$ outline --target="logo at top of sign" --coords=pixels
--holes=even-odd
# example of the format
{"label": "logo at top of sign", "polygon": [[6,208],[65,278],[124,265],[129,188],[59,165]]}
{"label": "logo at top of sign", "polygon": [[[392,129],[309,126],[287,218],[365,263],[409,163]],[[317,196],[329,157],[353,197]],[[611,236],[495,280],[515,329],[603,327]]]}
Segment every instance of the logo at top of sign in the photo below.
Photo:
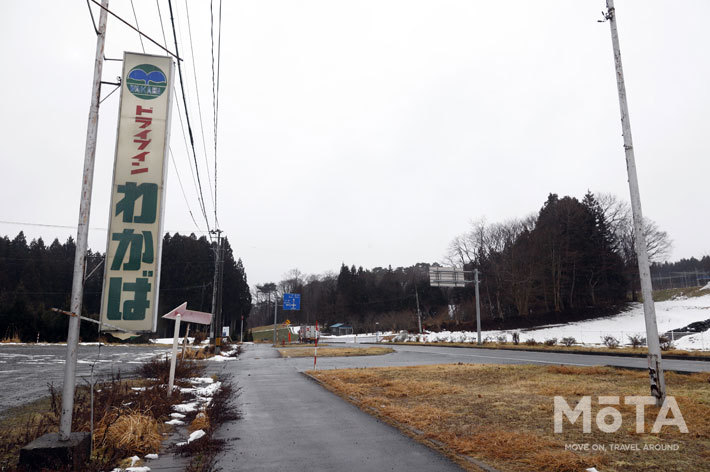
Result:
{"label": "logo at top of sign", "polygon": [[167,87],[167,81],[166,76],[162,70],[155,66],[150,64],[142,64],[131,69],[126,80],[128,90],[135,96],[142,99],[150,100],[158,97],[164,92]]}

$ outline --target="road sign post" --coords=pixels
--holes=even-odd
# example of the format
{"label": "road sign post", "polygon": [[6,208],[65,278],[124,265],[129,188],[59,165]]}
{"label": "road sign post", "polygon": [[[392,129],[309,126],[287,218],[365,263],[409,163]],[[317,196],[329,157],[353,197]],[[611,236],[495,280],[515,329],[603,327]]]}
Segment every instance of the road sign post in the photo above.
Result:
{"label": "road sign post", "polygon": [[285,293],[283,299],[283,310],[287,311],[291,310],[292,311],[296,311],[300,310],[301,295],[299,294]]}
{"label": "road sign post", "polygon": [[[462,269],[458,269],[451,267],[430,267],[430,285],[442,287],[464,287],[471,282],[475,284],[476,311],[477,333],[477,344],[482,344],[481,335],[480,309],[479,292],[479,273],[478,269],[471,271],[465,271]],[[465,273],[474,273],[474,280],[465,280]]]}
{"label": "road sign post", "polygon": [[187,301],[179,306],[167,313],[161,318],[175,320],[174,335],[171,360],[168,389],[168,396],[170,396],[173,390],[176,365],[178,339],[181,320],[204,325],[210,325],[213,317],[212,313],[201,312],[187,309]]}

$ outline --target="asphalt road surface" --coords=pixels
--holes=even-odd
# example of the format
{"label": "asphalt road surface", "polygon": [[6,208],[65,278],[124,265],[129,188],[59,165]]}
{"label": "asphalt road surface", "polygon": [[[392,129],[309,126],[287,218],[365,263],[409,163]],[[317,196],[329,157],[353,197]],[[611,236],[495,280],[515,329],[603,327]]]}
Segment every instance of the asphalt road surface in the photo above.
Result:
{"label": "asphalt road surface", "polygon": [[[52,384],[61,391],[63,384],[64,367],[67,349],[66,345],[54,344],[24,344],[18,345],[0,344],[0,418],[9,409],[48,395],[48,385]],[[97,345],[80,345],[78,350],[77,373],[77,384],[82,384],[90,380],[91,365],[95,363],[94,374],[99,380],[120,372],[122,376],[130,375],[137,365],[154,356],[168,351],[165,347],[136,346],[101,346],[100,353]]]}
{"label": "asphalt road surface", "polygon": [[[288,469],[330,471],[436,471],[459,470],[458,466],[433,451],[406,437],[397,430],[368,415],[300,374],[313,368],[313,358],[280,358],[274,349],[266,345],[245,345],[245,349],[238,360],[222,364],[220,368],[232,374],[242,392],[238,404],[243,418],[222,426],[217,436],[228,440],[228,449],[217,464],[225,470],[283,470]],[[608,365],[622,367],[645,368],[647,360],[643,358],[464,348],[417,346],[391,346],[396,352],[380,356],[318,358],[318,369],[397,366],[449,363],[526,364],[560,364],[580,366]],[[710,362],[665,360],[665,369],[699,372],[710,372]]]}

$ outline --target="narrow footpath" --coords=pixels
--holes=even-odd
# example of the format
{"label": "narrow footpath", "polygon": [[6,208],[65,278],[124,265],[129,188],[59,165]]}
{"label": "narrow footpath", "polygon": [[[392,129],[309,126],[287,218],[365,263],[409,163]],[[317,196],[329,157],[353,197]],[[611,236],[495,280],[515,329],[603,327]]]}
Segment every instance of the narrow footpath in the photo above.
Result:
{"label": "narrow footpath", "polygon": [[225,371],[230,373],[241,392],[237,402],[243,418],[226,424],[217,432],[216,437],[227,440],[227,449],[216,465],[224,470],[272,471],[283,470],[341,471],[461,471],[458,466],[443,456],[403,435],[396,429],[367,414],[303,376],[299,371],[299,364],[279,357],[278,352],[269,345],[247,345],[237,361],[225,363]]}

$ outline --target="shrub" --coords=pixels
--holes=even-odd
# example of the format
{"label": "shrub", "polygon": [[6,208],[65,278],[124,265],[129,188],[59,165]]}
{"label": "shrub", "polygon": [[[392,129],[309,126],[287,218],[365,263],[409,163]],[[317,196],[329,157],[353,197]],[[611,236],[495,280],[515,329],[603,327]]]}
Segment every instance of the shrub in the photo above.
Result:
{"label": "shrub", "polygon": [[501,344],[503,344],[507,343],[507,335],[503,334],[496,336],[496,341]]}
{"label": "shrub", "polygon": [[576,343],[576,339],[573,337],[565,337],[561,339],[561,342],[564,346],[569,347],[570,347]]}
{"label": "shrub", "polygon": [[514,345],[518,345],[520,341],[520,336],[518,332],[514,332],[512,335],[512,341]]}
{"label": "shrub", "polygon": [[637,348],[642,347],[645,343],[645,338],[640,335],[636,334],[636,335],[627,336],[629,342],[633,348]]}
{"label": "shrub", "polygon": [[538,343],[534,338],[530,338],[525,341],[525,343],[526,345],[533,346],[537,345]]}
{"label": "shrub", "polygon": [[546,346],[553,346],[557,344],[557,338],[555,338],[545,339],[544,344]]}
{"label": "shrub", "polygon": [[603,345],[611,349],[617,348],[620,344],[620,343],[619,339],[618,339],[613,336],[609,335],[602,336]]}
{"label": "shrub", "polygon": [[660,349],[663,351],[667,351],[675,348],[675,347],[671,339],[667,336],[661,336],[659,337]]}
{"label": "shrub", "polygon": [[193,345],[200,345],[207,337],[207,333],[202,331],[196,331],[194,335],[194,338]]}

